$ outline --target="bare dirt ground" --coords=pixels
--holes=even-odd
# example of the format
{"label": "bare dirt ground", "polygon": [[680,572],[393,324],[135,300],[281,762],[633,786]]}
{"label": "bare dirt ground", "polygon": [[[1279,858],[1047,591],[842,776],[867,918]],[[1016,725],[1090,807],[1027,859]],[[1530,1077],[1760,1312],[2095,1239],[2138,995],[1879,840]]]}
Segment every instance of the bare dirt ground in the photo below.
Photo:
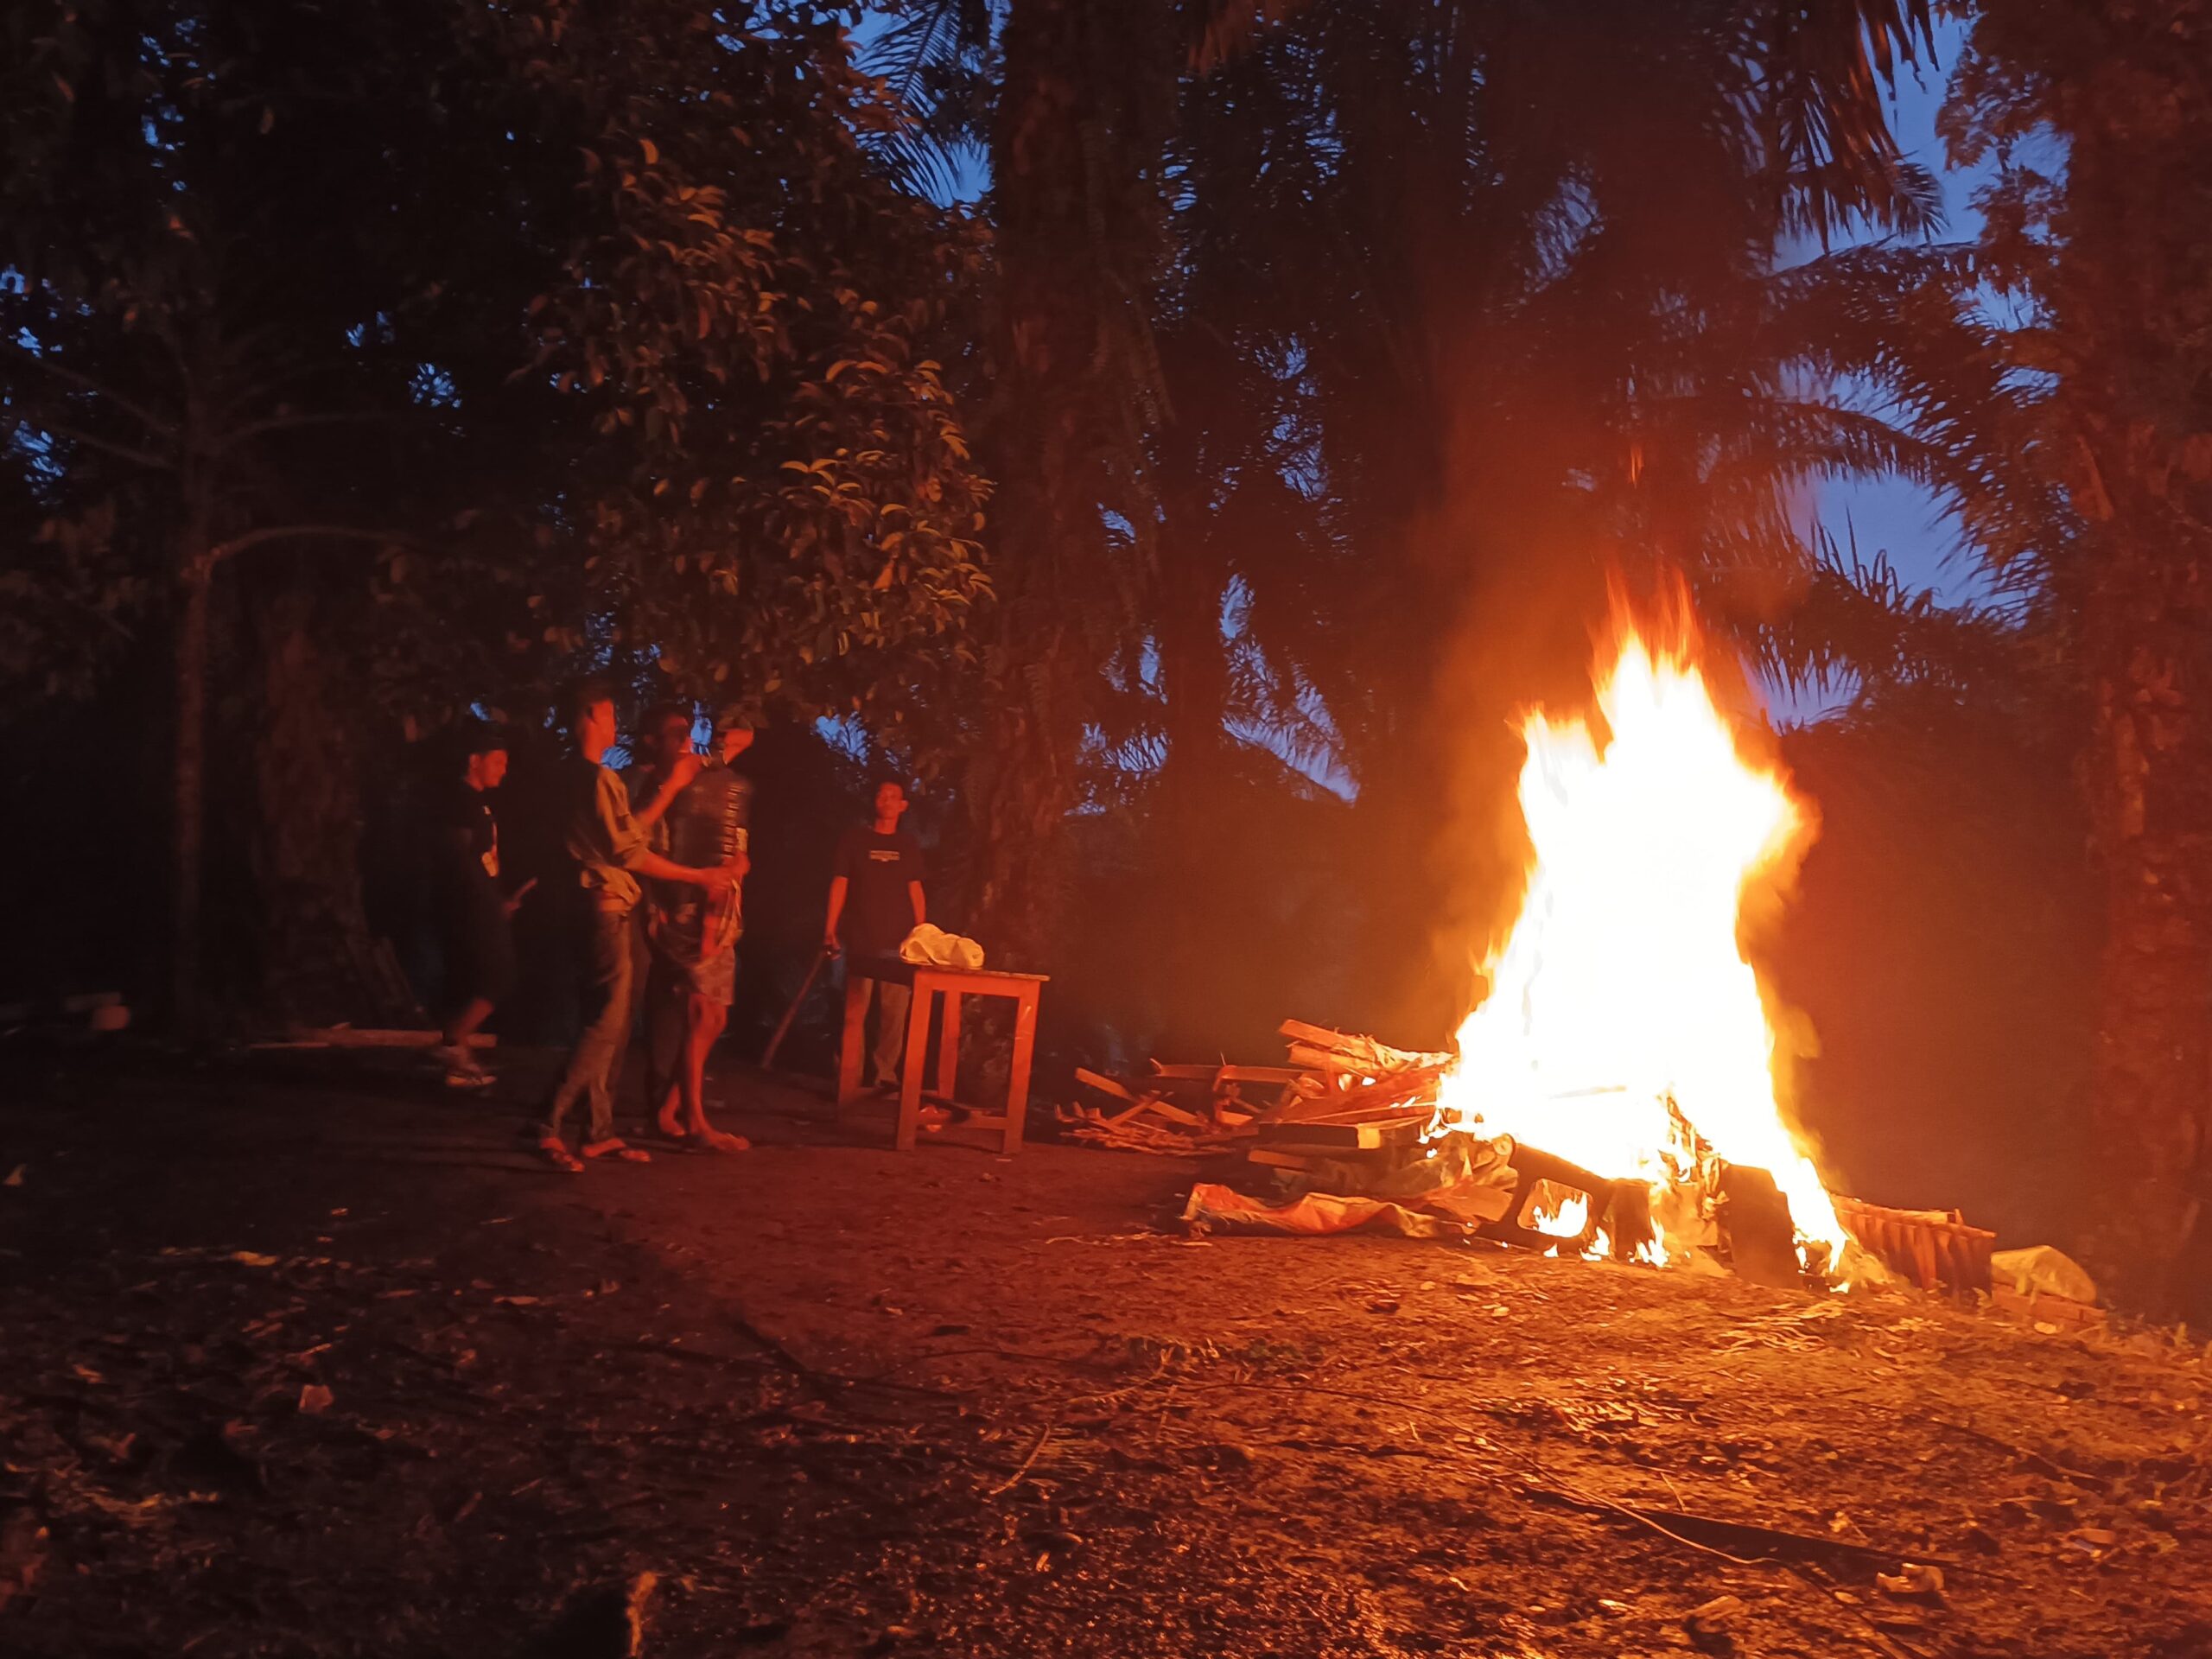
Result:
{"label": "bare dirt ground", "polygon": [[[2212,1497],[2203,1351],[2152,1334],[2060,1337],[1914,1296],[1804,1297],[1708,1278],[1398,1239],[1187,1239],[1172,1224],[1193,1165],[1046,1145],[1012,1160],[950,1145],[906,1156],[837,1142],[814,1095],[756,1078],[731,1084],[755,1153],[555,1176],[516,1151],[517,1105],[448,1101],[401,1068],[309,1059],[231,1068],[15,1056],[1,1070],[0,1229],[0,1653],[26,1656],[620,1655],[635,1604],[645,1655],[1651,1656],[1675,1653],[2191,1659],[2212,1652]],[[1758,1523],[1869,1554],[1641,1521],[1609,1504]],[[1896,1595],[1876,1577],[1906,1560],[1940,1568],[1941,1594]]]}

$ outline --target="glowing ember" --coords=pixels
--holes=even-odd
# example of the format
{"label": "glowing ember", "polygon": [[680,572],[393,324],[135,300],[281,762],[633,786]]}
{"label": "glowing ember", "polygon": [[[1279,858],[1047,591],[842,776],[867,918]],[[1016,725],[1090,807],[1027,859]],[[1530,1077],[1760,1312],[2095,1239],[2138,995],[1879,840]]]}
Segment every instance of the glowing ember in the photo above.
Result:
{"label": "glowing ember", "polygon": [[[1738,904],[1748,885],[1787,874],[1813,832],[1781,777],[1744,760],[1686,645],[1656,650],[1625,625],[1618,658],[1597,690],[1610,737],[1602,752],[1585,723],[1529,714],[1522,728],[1528,751],[1517,791],[1535,852],[1520,917],[1487,966],[1492,988],[1459,1032],[1459,1065],[1441,1091],[1439,1126],[1518,1137],[1608,1179],[1642,1179],[1657,1191],[1697,1167],[1691,1130],[1719,1160],[1769,1169],[1789,1201],[1799,1234],[1840,1250],[1845,1237],[1816,1170],[1782,1122],[1772,1081],[1773,1042],[1755,975],[1738,946]],[[1568,1217],[1542,1224],[1556,1236]]]}

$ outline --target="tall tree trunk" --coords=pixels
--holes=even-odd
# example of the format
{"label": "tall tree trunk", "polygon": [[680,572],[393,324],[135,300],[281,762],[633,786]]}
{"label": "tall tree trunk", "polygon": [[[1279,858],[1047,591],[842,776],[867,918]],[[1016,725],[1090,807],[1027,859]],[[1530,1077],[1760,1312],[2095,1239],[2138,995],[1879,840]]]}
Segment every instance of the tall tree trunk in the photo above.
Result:
{"label": "tall tree trunk", "polygon": [[[1002,36],[1004,73],[992,137],[1000,290],[993,345],[1002,391],[991,430],[999,486],[993,514],[994,575],[999,598],[986,660],[989,697],[966,785],[979,850],[976,922],[993,951],[1017,967],[1042,967],[1067,888],[1068,820],[1080,804],[1080,759],[1097,677],[1137,612],[1154,525],[1143,493],[1145,416],[1158,398],[1146,305],[1161,259],[1163,217],[1155,164],[1173,99],[1174,36],[1165,0],[1015,0]],[[1109,536],[1102,513],[1118,511],[1134,529],[1134,548]]]}
{"label": "tall tree trunk", "polygon": [[[2101,1276],[2126,1304],[2164,1314],[2212,1315],[2207,1268],[2208,1128],[2212,1128],[2212,503],[2211,346],[2208,346],[2202,159],[2212,140],[2212,88],[2206,85],[2202,42],[2182,21],[2188,9],[2088,1],[2060,7],[1986,7],[1974,26],[1978,52],[2029,54],[2028,92],[2066,147],[2065,179],[2045,229],[2050,254],[2031,363],[2063,365],[2050,406],[2065,419],[2067,442],[2052,448],[2078,523],[2053,566],[2055,594],[2076,630],[2073,644],[2092,702],[2083,780],[2106,892],[2094,1106],[2097,1190],[2087,1195],[2094,1221],[2084,1243]],[[2011,105],[1984,81],[1983,100]]]}
{"label": "tall tree trunk", "polygon": [[261,912],[261,1001],[269,1012],[288,1021],[316,1025],[369,1016],[382,1020],[407,1017],[410,1009],[392,1007],[375,967],[376,956],[362,901],[359,860],[362,830],[353,729],[333,690],[330,660],[317,642],[331,624],[303,583],[285,585],[257,605],[263,692],[255,756],[257,809],[253,866]]}
{"label": "tall tree trunk", "polygon": [[180,557],[173,626],[175,728],[172,762],[170,972],[169,1020],[178,1036],[197,1037],[206,1013],[201,991],[206,745],[212,567],[205,516],[188,509]]}
{"label": "tall tree trunk", "polygon": [[1236,918],[1229,914],[1236,887],[1222,861],[1236,859],[1239,837],[1221,833],[1234,819],[1226,719],[1230,675],[1221,621],[1227,574],[1209,556],[1196,501],[1180,495],[1170,507],[1169,541],[1160,575],[1161,599],[1157,638],[1167,741],[1149,833],[1156,878],[1154,926],[1161,996],[1160,1046],[1168,1052],[1203,1052],[1221,1041],[1226,1001],[1214,984],[1224,944],[1236,935]]}
{"label": "tall tree trunk", "polygon": [[2098,684],[2090,783],[2107,884],[2107,931],[2101,965],[2094,1116],[2105,1178],[2099,1182],[2088,1246],[2101,1274],[2126,1303],[2165,1315],[2202,1311],[2205,1293],[2187,1266],[2203,1247],[2207,1132],[2212,1109],[2212,891],[2207,891],[2212,830],[2202,720],[2186,696],[2190,677],[2149,632],[2120,646],[2126,664]]}

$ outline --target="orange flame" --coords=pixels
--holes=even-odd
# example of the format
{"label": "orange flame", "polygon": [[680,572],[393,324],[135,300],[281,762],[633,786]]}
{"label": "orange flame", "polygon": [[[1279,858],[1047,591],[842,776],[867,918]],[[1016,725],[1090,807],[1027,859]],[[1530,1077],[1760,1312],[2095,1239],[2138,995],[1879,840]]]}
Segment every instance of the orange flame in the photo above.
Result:
{"label": "orange flame", "polygon": [[1440,1094],[1439,1127],[1521,1138],[1611,1179],[1639,1179],[1658,1192],[1696,1166],[1695,1139],[1723,1160],[1768,1169],[1788,1199],[1801,1239],[1826,1242],[1838,1262],[1846,1239],[1815,1166],[1783,1120],[1773,1086],[1774,1042],[1756,976],[1738,944],[1738,906],[1748,887],[1786,877],[1808,846],[1815,827],[1779,772],[1746,762],[1693,659],[1691,642],[1657,650],[1624,620],[1616,659],[1592,672],[1610,739],[1601,750],[1585,722],[1530,712],[1522,727],[1528,751],[1517,791],[1535,853],[1519,918],[1486,965],[1491,988],[1458,1033],[1459,1064]]}

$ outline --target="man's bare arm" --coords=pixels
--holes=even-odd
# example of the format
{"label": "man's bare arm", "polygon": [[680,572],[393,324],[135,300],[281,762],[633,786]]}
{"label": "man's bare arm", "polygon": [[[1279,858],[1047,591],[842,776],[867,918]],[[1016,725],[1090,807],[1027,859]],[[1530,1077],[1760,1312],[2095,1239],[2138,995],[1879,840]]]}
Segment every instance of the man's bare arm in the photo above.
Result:
{"label": "man's bare arm", "polygon": [[678,759],[666,778],[661,781],[652,800],[641,805],[632,804],[632,819],[641,828],[649,828],[663,817],[676,798],[703,769],[703,760],[695,753],[687,753]]}
{"label": "man's bare arm", "polygon": [[727,890],[741,879],[739,872],[731,866],[697,868],[678,864],[656,853],[645,851],[627,867],[633,872],[663,880],[698,887],[711,891]]}
{"label": "man's bare arm", "polygon": [[838,926],[848,893],[849,881],[847,876],[838,875],[833,879],[830,890],[823,940],[825,947],[833,952],[841,948],[838,934]]}
{"label": "man's bare arm", "polygon": [[914,925],[920,926],[926,922],[926,907],[923,885],[919,880],[909,881],[908,890],[912,910]]}

